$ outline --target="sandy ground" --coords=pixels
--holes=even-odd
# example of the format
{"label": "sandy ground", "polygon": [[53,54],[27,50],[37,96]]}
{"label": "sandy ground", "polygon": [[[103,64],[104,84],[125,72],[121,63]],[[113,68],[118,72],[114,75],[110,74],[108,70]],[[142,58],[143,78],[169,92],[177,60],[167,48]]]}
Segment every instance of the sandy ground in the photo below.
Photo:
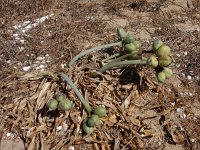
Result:
{"label": "sandy ground", "polygon": [[[1,119],[0,128],[1,150],[45,149],[96,149],[160,149],[169,150],[200,149],[200,100],[198,91],[200,90],[200,67],[199,63],[200,53],[200,0],[127,0],[123,1],[97,0],[57,1],[52,0],[30,1],[17,1],[3,1],[0,7],[0,83],[0,115]],[[123,27],[137,38],[142,41],[142,49],[150,51],[153,40],[159,38],[171,47],[174,61],[172,65],[174,76],[162,84],[158,84],[153,70],[146,67],[139,67],[125,68],[123,74],[118,70],[110,71],[100,77],[93,73],[91,68],[98,68],[100,60],[108,55],[105,51],[92,54],[79,60],[71,70],[66,66],[66,62],[81,51],[88,48],[118,40],[116,32],[118,27]],[[75,95],[56,75],[60,71],[68,73],[82,93],[86,94],[92,106],[105,105],[108,109],[108,117],[104,124],[91,135],[87,137],[82,131],[80,125],[86,114]],[[46,103],[58,90],[65,93],[75,102],[75,107],[69,112],[61,113],[56,117],[49,119],[44,112]],[[121,50],[120,48],[113,48],[109,55]],[[140,81],[141,77],[143,81],[141,85]]]}

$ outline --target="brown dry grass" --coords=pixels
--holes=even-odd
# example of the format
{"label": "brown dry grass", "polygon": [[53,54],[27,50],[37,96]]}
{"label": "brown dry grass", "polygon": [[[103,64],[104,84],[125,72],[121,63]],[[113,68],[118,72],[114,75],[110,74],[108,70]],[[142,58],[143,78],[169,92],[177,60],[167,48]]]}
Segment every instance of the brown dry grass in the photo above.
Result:
{"label": "brown dry grass", "polygon": [[[71,145],[78,149],[164,149],[168,143],[172,145],[179,145],[184,149],[199,149],[200,123],[200,104],[198,92],[199,88],[199,80],[195,77],[200,74],[199,57],[199,41],[200,33],[196,30],[187,32],[182,30],[175,24],[185,23],[184,15],[192,20],[192,24],[199,24],[199,1],[191,1],[193,7],[186,8],[171,1],[159,1],[153,0],[135,1],[112,1],[108,0],[91,2],[83,1],[48,1],[44,0],[36,1],[5,1],[1,1],[0,22],[0,42],[0,109],[2,139],[6,139],[6,133],[11,132],[14,136],[22,139],[26,148],[31,149],[67,149]],[[175,76],[164,85],[157,85],[153,70],[143,67],[127,67],[110,71],[103,75],[94,70],[102,65],[100,61],[110,54],[101,52],[93,54],[80,60],[70,69],[61,67],[81,50],[104,43],[110,43],[117,40],[116,28],[124,23],[122,21],[127,21],[125,28],[138,36],[143,41],[143,49],[150,49],[152,37],[160,38],[172,47],[176,64],[180,64],[179,69],[174,66]],[[86,136],[82,131],[80,125],[86,114],[82,106],[72,90],[56,76],[59,71],[64,72],[70,76],[84,96],[87,96],[92,106],[106,105],[108,112],[108,116],[103,125],[90,136]],[[52,114],[46,110],[46,102],[58,91],[62,91],[76,104],[70,112]],[[25,34],[20,33],[12,27],[28,20],[32,22],[39,17],[53,13],[54,16],[30,30]],[[38,58],[47,54],[51,58],[44,71],[36,70],[34,65]],[[17,33],[26,43],[19,42],[12,36]],[[178,75],[183,74],[192,76],[194,80],[190,81]],[[22,67],[28,65],[32,66],[28,73],[23,72]],[[179,10],[166,10],[167,6],[174,6]],[[111,53],[122,50],[115,47]],[[185,112],[176,112],[179,107]],[[57,130],[57,126],[63,126],[62,130]],[[23,51],[19,51],[19,47],[24,47]],[[189,55],[182,55],[186,50]],[[145,36],[141,34],[142,30],[145,34]],[[177,54],[182,54],[179,58]],[[191,91],[193,95],[188,95]],[[139,83],[141,78],[143,82]]]}

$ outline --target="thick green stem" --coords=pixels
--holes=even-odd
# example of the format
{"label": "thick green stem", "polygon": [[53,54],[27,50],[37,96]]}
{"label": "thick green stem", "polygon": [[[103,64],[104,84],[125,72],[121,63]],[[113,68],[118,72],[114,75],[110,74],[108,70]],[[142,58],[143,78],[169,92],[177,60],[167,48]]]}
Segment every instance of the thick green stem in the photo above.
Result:
{"label": "thick green stem", "polygon": [[132,56],[136,56],[136,55],[140,53],[138,52],[131,52],[133,53],[129,53],[121,56],[117,58],[110,62],[109,61],[109,65],[111,63],[118,62],[128,57]]}
{"label": "thick green stem", "polygon": [[102,67],[102,68],[98,71],[102,73],[109,69],[110,69],[117,66],[120,67],[118,66],[122,67],[128,65],[134,65],[132,64],[138,65],[142,65],[147,64],[147,60],[145,59],[141,60],[134,60],[122,61],[118,62],[110,63]]}
{"label": "thick green stem", "polygon": [[113,43],[104,45],[102,45],[92,48],[86,50],[81,52],[72,59],[68,64],[68,65],[70,68],[72,64],[81,57],[90,53],[93,52],[103,49],[115,46],[121,46],[122,44],[121,40],[120,42]]}
{"label": "thick green stem", "polygon": [[92,110],[91,106],[90,106],[88,101],[84,99],[82,95],[73,83],[68,76],[67,76],[63,73],[59,73],[59,77],[60,75],[62,79],[63,78],[70,86],[74,91],[78,97],[80,101],[81,101],[85,108],[88,113],[89,114],[90,114]]}

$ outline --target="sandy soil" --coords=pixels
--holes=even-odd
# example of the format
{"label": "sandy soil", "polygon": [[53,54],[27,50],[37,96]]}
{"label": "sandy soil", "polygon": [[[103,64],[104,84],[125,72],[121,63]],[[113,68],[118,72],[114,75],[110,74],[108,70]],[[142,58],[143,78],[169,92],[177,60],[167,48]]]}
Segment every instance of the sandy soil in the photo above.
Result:
{"label": "sandy soil", "polygon": [[[44,150],[49,149],[77,150],[90,149],[149,149],[180,150],[189,149],[196,150],[200,149],[200,98],[199,94],[200,86],[200,0],[194,0],[114,0],[82,0],[68,1],[64,0],[56,1],[52,0],[28,1],[15,0],[10,2],[3,0],[0,7],[0,85],[0,135],[1,143],[0,149],[7,150],[40,149]],[[154,71],[147,67],[128,67],[112,70],[99,77],[94,71],[100,67],[102,58],[122,50],[122,48],[114,48],[94,53],[79,60],[71,68],[67,68],[66,64],[70,59],[81,51],[95,46],[113,42],[119,40],[116,31],[118,27],[123,27],[141,41],[143,50],[151,50],[153,39],[160,39],[171,47],[174,61],[172,65],[174,76],[161,85],[157,82]],[[88,136],[83,133],[80,124],[85,117],[86,113],[75,94],[62,80],[57,77],[58,72],[63,72],[69,75],[83,94],[87,96],[90,104],[95,107],[103,104],[108,110],[108,116],[101,127],[96,129],[94,133]],[[50,118],[45,106],[47,102],[57,91],[62,91],[76,104],[71,111],[62,113],[53,114]]]}

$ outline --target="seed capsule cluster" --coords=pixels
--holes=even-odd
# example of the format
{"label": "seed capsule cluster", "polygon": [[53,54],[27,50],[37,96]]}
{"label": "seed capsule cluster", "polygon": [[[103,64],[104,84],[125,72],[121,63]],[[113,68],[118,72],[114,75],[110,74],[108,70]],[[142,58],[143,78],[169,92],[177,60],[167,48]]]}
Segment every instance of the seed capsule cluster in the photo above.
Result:
{"label": "seed capsule cluster", "polygon": [[71,109],[73,104],[69,99],[65,98],[65,96],[61,93],[57,93],[59,94],[54,95],[54,97],[50,100],[49,101],[47,104],[48,108],[51,110],[57,110],[55,109],[62,111],[66,111]]}
{"label": "seed capsule cluster", "polygon": [[154,54],[148,59],[148,65],[152,67],[153,68],[161,68],[157,75],[156,75],[159,82],[165,82],[165,80],[171,77],[173,73],[171,69],[169,67],[172,62],[172,59],[170,55],[171,54],[171,50],[169,46],[165,44],[160,40],[155,40],[153,43],[153,50]]}
{"label": "seed capsule cluster", "polygon": [[96,108],[92,111],[92,115],[87,118],[83,121],[83,131],[84,129],[85,133],[90,134],[93,132],[94,128],[94,127],[98,127],[101,123],[100,118],[105,117],[107,114],[106,108],[105,107],[101,107],[101,106]]}
{"label": "seed capsule cluster", "polygon": [[136,40],[133,35],[128,34],[123,28],[118,28],[118,29],[117,31],[120,38],[122,40],[124,44],[125,50],[129,53],[133,53],[134,56],[138,51],[139,54],[139,50],[141,46],[141,45],[140,41]]}

